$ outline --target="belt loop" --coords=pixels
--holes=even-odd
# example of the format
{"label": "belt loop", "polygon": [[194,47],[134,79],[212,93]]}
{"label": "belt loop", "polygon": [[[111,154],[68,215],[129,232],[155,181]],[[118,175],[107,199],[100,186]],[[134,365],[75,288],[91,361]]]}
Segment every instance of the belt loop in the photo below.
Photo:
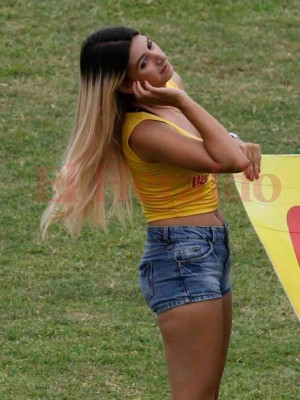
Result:
{"label": "belt loop", "polygon": [[164,227],[163,228],[163,242],[167,243],[168,241],[169,234],[168,230],[168,226]]}

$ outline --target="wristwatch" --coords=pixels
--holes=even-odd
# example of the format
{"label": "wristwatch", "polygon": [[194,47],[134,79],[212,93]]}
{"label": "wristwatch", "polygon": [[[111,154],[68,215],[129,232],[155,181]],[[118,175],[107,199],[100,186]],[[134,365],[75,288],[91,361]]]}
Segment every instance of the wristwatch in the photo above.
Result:
{"label": "wristwatch", "polygon": [[229,132],[229,135],[233,138],[240,139],[240,136],[237,134],[233,132]]}

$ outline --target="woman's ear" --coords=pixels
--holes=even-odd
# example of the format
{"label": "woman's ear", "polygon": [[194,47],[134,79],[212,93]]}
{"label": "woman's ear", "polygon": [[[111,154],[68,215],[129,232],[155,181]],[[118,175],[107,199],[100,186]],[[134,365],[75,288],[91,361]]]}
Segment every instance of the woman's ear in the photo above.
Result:
{"label": "woman's ear", "polygon": [[132,88],[133,84],[132,82],[126,79],[127,80],[124,80],[120,86],[119,85],[118,91],[124,94],[133,94]]}

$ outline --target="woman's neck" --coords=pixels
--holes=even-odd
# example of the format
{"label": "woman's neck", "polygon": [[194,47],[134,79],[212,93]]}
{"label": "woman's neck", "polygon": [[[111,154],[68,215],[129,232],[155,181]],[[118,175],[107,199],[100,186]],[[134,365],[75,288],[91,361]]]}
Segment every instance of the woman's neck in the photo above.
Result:
{"label": "woman's neck", "polygon": [[181,111],[176,108],[171,106],[155,105],[147,105],[139,102],[134,99],[133,100],[129,105],[130,109],[139,109],[148,110],[154,112],[156,111],[171,110],[178,112],[180,112]]}

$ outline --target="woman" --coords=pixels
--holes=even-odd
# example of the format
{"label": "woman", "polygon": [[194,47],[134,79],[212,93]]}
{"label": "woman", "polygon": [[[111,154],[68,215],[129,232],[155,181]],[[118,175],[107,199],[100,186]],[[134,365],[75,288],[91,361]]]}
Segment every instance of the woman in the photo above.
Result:
{"label": "woman", "polygon": [[[163,339],[173,400],[217,400],[231,332],[231,289],[230,276],[231,264],[227,225],[219,208],[215,173],[230,173],[244,171],[249,180],[258,179],[260,170],[260,149],[258,145],[243,142],[230,136],[224,127],[188,96],[179,77],[161,49],[148,38],[129,28],[111,27],[94,33],[88,37],[82,45],[80,62],[81,80],[76,123],[55,186],[55,194],[42,218],[41,227],[43,239],[50,223],[63,218],[68,231],[74,236],[78,235],[84,222],[89,221],[106,230],[107,220],[115,213],[123,224],[125,214],[131,216],[132,211],[129,190],[132,181],[147,221],[147,241],[140,265],[141,289],[146,302],[155,313]],[[113,199],[111,209],[106,212],[104,191],[109,185],[112,189]]]}

